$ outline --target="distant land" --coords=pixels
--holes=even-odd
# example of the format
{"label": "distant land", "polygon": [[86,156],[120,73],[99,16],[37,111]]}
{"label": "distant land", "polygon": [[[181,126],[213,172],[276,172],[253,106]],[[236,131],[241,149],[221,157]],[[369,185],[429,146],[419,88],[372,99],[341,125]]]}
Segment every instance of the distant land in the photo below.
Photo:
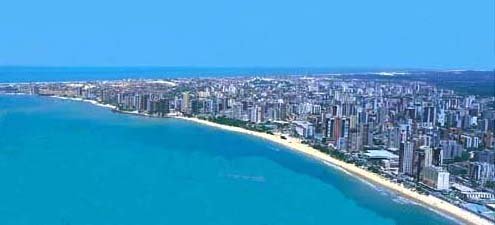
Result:
{"label": "distant land", "polygon": [[295,76],[344,75],[350,78],[387,80],[394,81],[400,80],[423,81],[433,84],[439,87],[455,90],[460,94],[486,96],[495,96],[495,70],[442,70],[438,69],[392,68],[353,68],[347,67],[336,68],[314,67],[47,67],[25,66],[0,66],[0,83],[21,82],[79,81],[96,80],[112,80],[130,78],[130,79],[171,78],[183,78],[222,77],[255,76],[271,77],[276,76]]}

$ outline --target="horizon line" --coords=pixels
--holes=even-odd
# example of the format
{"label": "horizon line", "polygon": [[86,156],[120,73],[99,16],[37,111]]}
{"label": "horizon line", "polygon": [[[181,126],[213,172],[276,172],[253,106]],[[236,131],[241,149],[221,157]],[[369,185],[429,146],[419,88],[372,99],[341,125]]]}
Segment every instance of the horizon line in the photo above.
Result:
{"label": "horizon line", "polygon": [[135,69],[182,68],[211,69],[320,69],[343,70],[357,70],[361,69],[370,70],[374,70],[368,72],[374,72],[382,70],[387,71],[442,71],[495,71],[495,68],[485,68],[463,67],[462,66],[456,67],[402,67],[392,66],[388,67],[384,66],[383,67],[377,66],[378,67],[366,66],[217,66],[195,65],[179,65],[175,66],[169,65],[96,65],[92,66],[88,65],[77,66],[61,65],[0,65],[0,68],[38,68],[47,69],[51,68],[72,69],[93,69],[97,68],[112,69],[124,68]]}

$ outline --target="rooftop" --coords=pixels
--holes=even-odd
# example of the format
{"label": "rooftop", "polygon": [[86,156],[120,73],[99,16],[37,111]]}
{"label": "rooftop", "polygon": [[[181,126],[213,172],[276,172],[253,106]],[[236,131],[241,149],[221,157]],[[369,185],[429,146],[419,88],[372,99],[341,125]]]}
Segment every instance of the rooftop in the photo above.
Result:
{"label": "rooftop", "polygon": [[384,150],[368,150],[365,154],[368,158],[375,159],[394,159],[398,160],[399,158],[399,156],[392,153],[388,151]]}

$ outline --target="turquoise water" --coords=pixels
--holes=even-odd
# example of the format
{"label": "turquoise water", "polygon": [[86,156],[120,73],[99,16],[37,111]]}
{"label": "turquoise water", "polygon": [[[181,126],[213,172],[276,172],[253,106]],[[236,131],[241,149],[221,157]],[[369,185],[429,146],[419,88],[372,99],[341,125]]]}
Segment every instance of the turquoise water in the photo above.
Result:
{"label": "turquoise water", "polygon": [[23,96],[0,96],[0,224],[77,225],[145,225],[165,224],[264,225],[359,224],[454,224],[455,222],[405,200],[393,194],[355,179],[346,174],[271,143],[251,137],[173,119],[156,119],[118,114],[84,103],[47,98]]}

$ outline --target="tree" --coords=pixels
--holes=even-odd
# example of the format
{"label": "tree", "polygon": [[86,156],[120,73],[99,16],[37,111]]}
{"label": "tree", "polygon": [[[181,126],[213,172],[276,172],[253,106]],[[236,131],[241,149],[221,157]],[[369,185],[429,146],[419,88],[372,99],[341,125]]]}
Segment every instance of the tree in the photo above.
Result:
{"label": "tree", "polygon": [[487,181],[484,186],[487,188],[495,189],[495,181]]}
{"label": "tree", "polygon": [[454,158],[454,162],[461,162],[468,161],[470,158],[470,153],[466,151],[464,151],[461,156],[458,156]]}

